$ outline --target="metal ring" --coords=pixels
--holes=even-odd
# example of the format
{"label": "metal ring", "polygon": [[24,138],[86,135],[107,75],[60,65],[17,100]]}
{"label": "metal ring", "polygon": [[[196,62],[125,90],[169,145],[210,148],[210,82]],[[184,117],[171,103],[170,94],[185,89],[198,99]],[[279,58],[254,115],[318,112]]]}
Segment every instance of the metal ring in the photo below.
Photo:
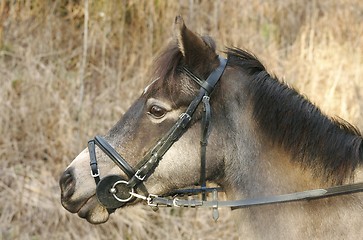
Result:
{"label": "metal ring", "polygon": [[[133,197],[133,195],[131,194],[129,195],[131,196],[126,199],[122,199],[118,197],[117,198],[116,192],[113,192],[113,191],[118,184],[123,184],[127,185],[128,183],[127,181],[121,180],[116,182],[115,182],[112,187],[110,191],[115,199],[121,202],[129,202]],[[134,188],[131,188],[131,193],[134,193]]]}

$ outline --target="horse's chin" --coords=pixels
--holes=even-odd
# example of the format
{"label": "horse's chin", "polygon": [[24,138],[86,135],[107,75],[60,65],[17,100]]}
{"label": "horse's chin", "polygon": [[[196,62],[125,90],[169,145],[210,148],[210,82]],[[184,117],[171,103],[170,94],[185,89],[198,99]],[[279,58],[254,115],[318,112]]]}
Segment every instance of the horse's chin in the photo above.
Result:
{"label": "horse's chin", "polygon": [[88,200],[79,210],[78,212],[78,216],[85,219],[89,222],[93,224],[98,224],[105,223],[109,218],[110,214],[106,208],[99,204],[97,198],[94,196]]}

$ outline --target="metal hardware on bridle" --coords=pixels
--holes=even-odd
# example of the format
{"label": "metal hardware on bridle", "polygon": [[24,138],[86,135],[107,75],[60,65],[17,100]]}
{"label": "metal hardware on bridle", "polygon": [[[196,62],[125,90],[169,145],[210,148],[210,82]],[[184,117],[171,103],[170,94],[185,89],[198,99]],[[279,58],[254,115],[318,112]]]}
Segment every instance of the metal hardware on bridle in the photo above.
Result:
{"label": "metal hardware on bridle", "polygon": [[[145,201],[154,210],[161,206],[172,207],[207,207],[213,209],[213,219],[217,220],[219,216],[218,207],[227,207],[235,209],[270,204],[282,203],[296,201],[317,199],[346,194],[354,193],[363,191],[363,182],[332,187],[324,189],[317,189],[280,195],[276,195],[250,199],[244,199],[228,201],[218,201],[218,192],[223,190],[220,188],[206,188],[206,158],[208,138],[210,131],[211,116],[210,95],[218,81],[222,75],[226,66],[227,59],[219,57],[220,65],[210,74],[208,78],[204,81],[199,78],[186,67],[182,67],[182,72],[195,82],[201,87],[197,96],[195,97],[186,110],[172,127],[143,158],[135,167],[136,172],[127,162],[108,142],[101,137],[97,136],[88,142],[88,148],[90,156],[90,160],[91,174],[94,179],[97,186],[96,193],[100,203],[110,211],[112,211],[138,198]],[[187,131],[190,122],[197,108],[203,102],[203,110],[201,124],[200,157],[201,161],[200,166],[200,178],[199,182],[200,188],[186,189],[178,189],[163,196],[158,196],[153,194],[149,194],[143,183],[151,174],[170,147]],[[127,175],[127,180],[118,175],[110,175],[100,178],[100,172],[98,168],[95,147],[96,145]],[[202,200],[190,199],[182,199],[176,198],[180,195],[197,195],[202,194]],[[207,194],[212,193],[212,200],[207,202]],[[138,194],[139,190],[142,194]]]}
{"label": "metal hardware on bridle", "polygon": [[[132,194],[135,191],[133,186],[129,186],[128,181],[118,175],[109,175],[101,179],[100,178],[100,172],[97,165],[97,161],[95,149],[96,144],[108,157],[113,160],[116,165],[122,169],[129,178],[133,176],[135,172],[131,166],[125,161],[123,157],[116,152],[103,138],[96,136],[93,140],[88,141],[88,148],[90,156],[90,161],[91,173],[92,177],[94,177],[97,188],[96,189],[96,193],[97,197],[101,204],[105,206],[108,210],[114,210],[124,205],[128,202],[132,201],[134,198]],[[149,194],[143,184],[140,184],[139,189],[143,194],[147,195]]]}

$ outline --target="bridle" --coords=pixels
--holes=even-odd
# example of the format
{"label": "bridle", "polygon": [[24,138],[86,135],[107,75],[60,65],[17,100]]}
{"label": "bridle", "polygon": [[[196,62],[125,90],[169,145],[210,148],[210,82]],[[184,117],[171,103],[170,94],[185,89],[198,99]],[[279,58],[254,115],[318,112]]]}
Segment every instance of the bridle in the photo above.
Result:
{"label": "bridle", "polygon": [[[181,67],[181,71],[200,86],[199,92],[189,105],[185,112],[181,114],[177,121],[169,130],[142,159],[134,168],[130,166],[126,160],[104,139],[98,136],[88,142],[88,148],[90,156],[90,160],[91,174],[95,181],[96,185],[96,194],[99,202],[111,212],[138,198],[143,200],[155,210],[158,206],[181,207],[207,207],[213,209],[213,217],[216,221],[219,215],[218,210],[219,207],[229,207],[233,209],[259,205],[314,199],[344,194],[348,194],[363,191],[363,183],[350,184],[323,189],[317,189],[287,194],[270,196],[251,199],[245,199],[229,201],[218,201],[218,192],[223,190],[217,187],[208,188],[206,185],[206,151],[210,129],[211,111],[210,102],[210,96],[223,73],[226,67],[227,59],[219,57],[220,64],[209,76],[205,81],[196,76],[187,66]],[[165,154],[170,148],[187,130],[197,108],[203,103],[202,128],[200,147],[200,153],[201,165],[199,188],[187,189],[178,189],[166,195],[160,196],[148,193],[147,189],[143,183],[153,172]],[[109,175],[100,179],[100,173],[98,168],[95,147],[96,145],[125,173],[128,179],[118,175]],[[202,194],[201,200],[191,199],[179,199],[178,196],[183,195],[197,195]],[[212,200],[208,202],[207,197],[207,193],[212,193]]]}
{"label": "bridle", "polygon": [[[129,202],[133,201],[135,197],[148,196],[149,200],[148,203],[152,205],[152,199],[155,195],[149,194],[143,183],[151,174],[170,147],[179,139],[188,128],[194,114],[199,105],[203,103],[202,131],[201,146],[201,160],[200,189],[187,189],[177,193],[202,192],[204,201],[206,198],[206,192],[211,191],[206,185],[206,151],[211,115],[209,97],[223,73],[226,67],[227,59],[219,57],[220,64],[209,76],[205,81],[200,79],[185,66],[181,68],[183,72],[200,86],[199,92],[189,105],[185,112],[181,114],[179,118],[171,128],[151,149],[135,167],[135,171],[127,162],[106,140],[99,136],[88,142],[88,147],[90,155],[90,159],[91,173],[97,186],[96,193],[99,200],[106,208],[111,209],[118,208]],[[96,144],[126,175],[128,180],[118,175],[110,175],[100,179],[100,175],[97,163],[95,148]],[[137,194],[135,189],[141,191],[143,195]]]}

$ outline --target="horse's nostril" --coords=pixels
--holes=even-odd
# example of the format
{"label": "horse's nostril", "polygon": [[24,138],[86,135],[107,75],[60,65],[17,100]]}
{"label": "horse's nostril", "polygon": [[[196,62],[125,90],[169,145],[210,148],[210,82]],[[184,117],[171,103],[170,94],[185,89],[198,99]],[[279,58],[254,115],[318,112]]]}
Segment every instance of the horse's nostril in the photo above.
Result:
{"label": "horse's nostril", "polygon": [[75,190],[75,183],[73,173],[73,168],[70,168],[66,170],[62,175],[59,182],[61,190],[61,196],[62,200],[65,200],[71,197],[73,194]]}

